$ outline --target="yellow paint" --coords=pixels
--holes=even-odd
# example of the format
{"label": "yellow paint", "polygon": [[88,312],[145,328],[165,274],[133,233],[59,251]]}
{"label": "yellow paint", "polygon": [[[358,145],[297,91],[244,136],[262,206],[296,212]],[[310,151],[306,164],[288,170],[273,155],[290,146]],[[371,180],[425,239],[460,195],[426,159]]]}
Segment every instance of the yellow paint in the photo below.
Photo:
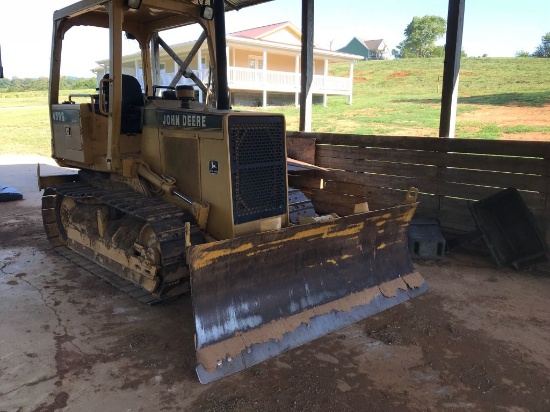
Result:
{"label": "yellow paint", "polygon": [[330,263],[331,263],[337,266],[338,266],[338,262],[337,264],[336,260],[332,259],[329,259],[325,262]]}
{"label": "yellow paint", "polygon": [[285,246],[282,244],[278,244],[280,245],[277,245],[269,247],[265,247],[261,249],[257,248],[257,249],[247,253],[247,257],[251,257],[257,255],[267,253],[283,248]]}
{"label": "yellow paint", "polygon": [[342,261],[343,260],[353,257],[353,255],[345,254],[347,255],[343,255],[342,257]]}
{"label": "yellow paint", "polygon": [[[88,259],[97,263],[101,263],[104,258],[113,261],[131,270],[117,274],[120,276],[128,279],[139,285],[144,289],[150,292],[154,291],[158,285],[159,279],[157,276],[158,267],[153,265],[145,259],[134,256],[121,249],[105,243],[99,238],[93,238],[87,235],[84,230],[75,228],[70,226],[64,226],[67,236],[70,241],[83,246],[94,252],[94,258],[88,255]],[[71,249],[74,247],[68,245]],[[79,225],[74,226],[79,227]]]}
{"label": "yellow paint", "polygon": [[228,256],[232,254],[244,252],[253,248],[253,243],[248,243],[240,246],[236,248],[230,249],[221,249],[209,251],[201,251],[198,257],[191,262],[193,269],[196,270],[203,268],[212,264],[219,260],[222,257]]}
{"label": "yellow paint", "polygon": [[346,229],[335,233],[328,233],[322,238],[344,237],[349,237],[356,234],[360,233],[361,231],[364,227],[364,223],[363,222],[348,226]]}
{"label": "yellow paint", "polygon": [[378,234],[382,234],[386,231],[383,229],[379,230],[378,229]]}
{"label": "yellow paint", "polygon": [[335,231],[336,225],[324,225],[319,227],[309,228],[299,232],[288,238],[278,240],[265,244],[257,245],[261,248],[266,246],[271,247],[273,245],[310,238],[321,238],[325,239],[327,238],[348,237],[360,233],[364,226],[364,222],[360,222],[349,226],[343,230]]}
{"label": "yellow paint", "polygon": [[412,207],[406,211],[395,220],[403,222],[407,223],[411,220],[415,212],[416,208],[416,206],[415,206],[413,207]]}
{"label": "yellow paint", "polygon": [[[213,264],[221,258],[237,253],[248,252],[246,255],[248,258],[272,252],[284,247],[290,242],[299,241],[315,241],[318,239],[336,239],[340,238],[351,239],[358,239],[358,236],[365,227],[365,223],[371,224],[373,223],[379,228],[389,222],[389,219],[396,218],[404,221],[409,220],[414,212],[414,208],[410,208],[404,215],[394,216],[390,213],[386,213],[380,216],[375,217],[366,222],[360,222],[349,225],[341,229],[336,224],[310,225],[288,237],[283,236],[282,238],[266,243],[255,244],[251,242],[242,245],[237,248],[231,248],[228,246],[222,249],[217,249],[212,244],[212,250],[198,248],[199,250],[190,256],[195,256],[190,263],[195,271]],[[389,244],[381,244],[377,249],[384,249]],[[378,234],[384,233],[384,229],[378,229]],[[352,257],[352,255],[347,255],[341,259]],[[334,261],[326,261],[329,263],[338,264]],[[362,250],[360,243],[357,249]],[[261,235],[256,239],[261,240]]]}

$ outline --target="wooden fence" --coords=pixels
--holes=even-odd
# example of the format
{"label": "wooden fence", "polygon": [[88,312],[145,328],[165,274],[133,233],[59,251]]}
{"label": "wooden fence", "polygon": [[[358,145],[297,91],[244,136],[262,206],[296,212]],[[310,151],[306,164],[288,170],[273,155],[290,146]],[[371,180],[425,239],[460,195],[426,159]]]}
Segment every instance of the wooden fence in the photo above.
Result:
{"label": "wooden fence", "polygon": [[[348,212],[352,204],[367,201],[371,209],[383,207],[402,202],[409,187],[417,187],[420,192],[417,216],[438,218],[444,230],[454,232],[465,232],[476,228],[467,202],[478,200],[511,186],[519,190],[526,204],[535,215],[541,229],[549,241],[550,194],[550,142],[533,142],[492,140],[381,136],[290,132],[287,138],[289,156],[328,169],[327,171],[315,171],[313,176],[290,176],[290,183],[301,188],[311,195],[316,206],[323,213],[332,210],[342,213]],[[324,189],[318,188],[318,178],[324,179]]]}

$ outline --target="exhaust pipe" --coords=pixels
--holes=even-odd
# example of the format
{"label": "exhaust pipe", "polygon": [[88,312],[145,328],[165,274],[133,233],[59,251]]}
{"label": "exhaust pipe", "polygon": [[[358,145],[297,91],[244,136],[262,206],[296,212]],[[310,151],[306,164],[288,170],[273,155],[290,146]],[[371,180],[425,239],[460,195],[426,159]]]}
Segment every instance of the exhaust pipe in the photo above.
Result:
{"label": "exhaust pipe", "polygon": [[3,72],[3,68],[1,58],[1,45],[0,48],[0,78],[4,78]]}
{"label": "exhaust pipe", "polygon": [[222,110],[230,110],[228,82],[226,48],[225,17],[225,11],[224,0],[214,0],[213,2],[215,37],[216,56],[217,76],[217,109]]}

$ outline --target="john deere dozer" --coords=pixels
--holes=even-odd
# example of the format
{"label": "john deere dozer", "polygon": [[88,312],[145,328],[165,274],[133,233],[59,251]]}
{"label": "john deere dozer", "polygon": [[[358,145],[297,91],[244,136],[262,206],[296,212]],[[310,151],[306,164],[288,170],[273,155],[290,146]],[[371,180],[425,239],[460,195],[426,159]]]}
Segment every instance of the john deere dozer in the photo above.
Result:
{"label": "john deere dozer", "polygon": [[[298,190],[289,198],[284,116],[275,114],[234,111],[229,108],[224,12],[256,4],[259,0],[84,0],[54,13],[49,101],[53,157],[59,165],[79,169],[77,174],[66,176],[39,176],[40,187],[44,190],[42,210],[45,230],[55,249],[143,302],[153,303],[185,293],[191,292],[196,328],[197,371],[200,381],[204,383],[226,376],[406,300],[428,288],[414,268],[407,252],[406,232],[417,203],[411,202],[384,209],[339,217],[334,215],[317,216],[313,204]],[[107,32],[110,56],[94,95],[70,95],[66,101],[60,101],[60,76],[62,60],[74,57],[61,54],[66,35],[79,26],[101,27]],[[185,59],[180,58],[162,38],[164,31],[193,24],[203,31]],[[142,58],[139,65],[123,60],[123,34],[138,43]],[[168,82],[162,74],[161,61],[169,56],[177,63],[178,71]],[[198,50],[207,55],[208,77],[195,72]],[[94,36],[87,36],[91,43],[100,41]]]}

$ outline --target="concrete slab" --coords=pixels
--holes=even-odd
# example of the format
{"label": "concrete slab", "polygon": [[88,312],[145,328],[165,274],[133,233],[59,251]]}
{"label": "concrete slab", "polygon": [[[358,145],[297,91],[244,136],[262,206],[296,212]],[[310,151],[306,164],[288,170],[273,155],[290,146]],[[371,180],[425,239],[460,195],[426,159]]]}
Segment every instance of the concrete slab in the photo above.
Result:
{"label": "concrete slab", "polygon": [[[0,220],[1,246],[0,254],[2,282],[0,287],[0,357],[2,364],[0,386],[0,410],[27,410],[55,408],[65,408],[70,397],[77,410],[118,410],[115,405],[124,405],[124,410],[140,410],[147,400],[162,397],[159,389],[175,366],[166,359],[164,347],[173,349],[185,339],[190,353],[178,359],[186,359],[189,384],[200,392],[202,388],[193,378],[193,332],[189,298],[161,308],[152,308],[138,303],[91,274],[52,252],[41,228],[40,203],[41,194],[38,190],[36,180],[36,163],[40,162],[44,173],[64,173],[50,159],[31,156],[0,156],[0,180],[24,192],[24,200],[0,204],[1,216]],[[145,341],[156,348],[149,357],[139,355]],[[120,386],[113,396],[105,396],[104,385]],[[159,317],[167,316],[177,322],[164,325]],[[188,318],[183,322],[179,312],[184,312]],[[136,394],[136,388],[143,383],[145,387]],[[169,336],[164,336],[164,330],[173,330]]]}
{"label": "concrete slab", "polygon": [[61,172],[49,158],[0,156],[0,182],[17,188],[23,192],[24,200],[0,203],[0,411],[319,411],[396,410],[550,410],[550,308],[548,304],[550,277],[544,272],[518,272],[507,269],[496,271],[488,255],[450,254],[439,262],[418,262],[417,267],[431,285],[431,291],[418,298],[210,385],[199,385],[195,373],[194,331],[190,298],[186,297],[170,303],[151,307],[139,303],[105,282],[54,253],[46,239],[41,225],[40,194],[36,186],[36,161],[44,163],[49,171]]}

